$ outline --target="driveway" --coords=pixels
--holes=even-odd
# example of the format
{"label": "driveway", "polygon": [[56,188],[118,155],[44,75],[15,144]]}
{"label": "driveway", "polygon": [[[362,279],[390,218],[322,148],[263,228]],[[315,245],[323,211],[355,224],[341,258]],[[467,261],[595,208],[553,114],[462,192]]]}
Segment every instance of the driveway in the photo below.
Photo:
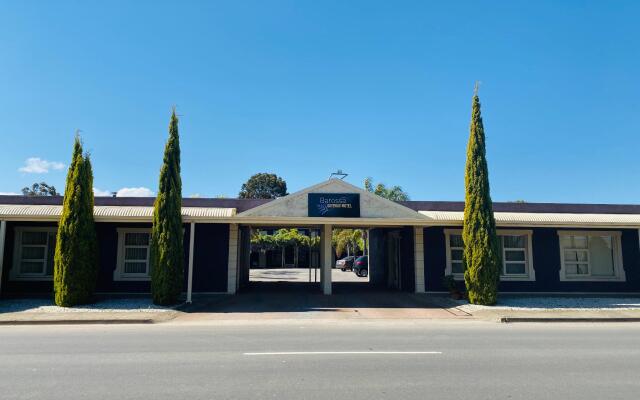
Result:
{"label": "driveway", "polygon": [[277,285],[255,284],[252,289],[235,295],[216,295],[194,298],[194,303],[183,308],[184,313],[174,321],[181,322],[215,320],[299,319],[469,319],[472,315],[459,309],[458,305],[444,297],[392,291],[379,290],[348,283],[334,285],[334,294],[328,296],[321,294],[315,284],[290,283]]}
{"label": "driveway", "polygon": [[[257,268],[250,270],[250,280],[253,282],[319,282],[320,278],[320,269],[298,268]],[[332,282],[369,282],[369,277],[359,277],[354,273],[350,271],[342,271],[338,269],[332,269]]]}

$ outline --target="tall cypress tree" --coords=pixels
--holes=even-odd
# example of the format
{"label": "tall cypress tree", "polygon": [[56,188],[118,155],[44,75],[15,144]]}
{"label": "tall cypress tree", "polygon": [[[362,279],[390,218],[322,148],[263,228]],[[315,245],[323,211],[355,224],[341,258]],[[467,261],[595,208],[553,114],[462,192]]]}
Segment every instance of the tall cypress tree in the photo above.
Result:
{"label": "tall cypress tree", "polygon": [[57,235],[54,262],[54,297],[57,305],[67,307],[86,303],[91,301],[97,278],[98,264],[98,246],[93,213],[94,203],[92,169],[89,155],[83,155],[81,139],[76,135],[71,163],[68,171],[65,189],[62,215],[59,223]]}
{"label": "tall cypress tree", "polygon": [[181,215],[181,204],[182,196],[180,170],[180,152],[178,126],[178,120],[174,109],[171,116],[169,127],[169,137],[165,147],[163,164],[160,173],[158,194],[154,204],[153,224],[151,242],[151,290],[154,303],[162,305],[166,305],[176,303],[182,291],[183,281],[183,231]]}
{"label": "tall cypress tree", "polygon": [[500,274],[501,258],[495,224],[490,193],[488,170],[485,145],[485,136],[481,114],[481,109],[476,84],[472,104],[472,112],[468,145],[465,178],[465,187],[466,191],[465,200],[463,236],[465,271],[464,276],[470,303],[490,305],[497,301],[497,290]]}

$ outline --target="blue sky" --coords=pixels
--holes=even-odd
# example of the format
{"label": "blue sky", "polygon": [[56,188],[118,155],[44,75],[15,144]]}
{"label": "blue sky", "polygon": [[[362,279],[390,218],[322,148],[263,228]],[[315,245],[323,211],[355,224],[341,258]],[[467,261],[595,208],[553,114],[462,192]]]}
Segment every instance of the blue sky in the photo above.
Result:
{"label": "blue sky", "polygon": [[155,192],[171,107],[176,104],[180,117],[183,195],[236,196],[242,183],[253,173],[265,171],[281,174],[292,192],[318,182],[340,167],[351,175],[346,180],[359,185],[367,175],[385,183],[401,185],[416,200],[462,200],[464,195],[464,166],[473,84],[478,79],[483,110],[493,200],[510,201],[640,203],[640,75],[640,2],[634,1],[466,1],[446,2],[406,1],[269,1],[3,2],[0,6],[0,171],[0,192],[19,192],[22,187],[43,180],[62,189],[75,129],[81,129],[86,148],[93,154],[95,187],[103,191],[143,187]]}

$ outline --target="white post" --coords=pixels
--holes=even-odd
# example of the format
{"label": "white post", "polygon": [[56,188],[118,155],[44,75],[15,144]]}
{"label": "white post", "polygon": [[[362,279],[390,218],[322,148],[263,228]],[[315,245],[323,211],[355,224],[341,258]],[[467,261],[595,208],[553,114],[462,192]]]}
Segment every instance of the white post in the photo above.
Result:
{"label": "white post", "polygon": [[332,294],[332,225],[323,225],[321,241],[321,284],[323,292],[326,296]]}
{"label": "white post", "polygon": [[194,248],[195,224],[196,223],[192,222],[190,224],[189,254],[188,265],[188,275],[187,298],[187,303],[191,303],[192,301],[193,272]]}
{"label": "white post", "polygon": [[0,294],[1,292],[1,288],[3,271],[4,259],[4,249],[5,245],[6,229],[6,221],[2,220],[4,221],[0,221]]}
{"label": "white post", "polygon": [[425,293],[425,286],[424,263],[424,228],[420,226],[416,226],[414,229],[414,250],[415,284],[415,293]]}
{"label": "white post", "polygon": [[238,224],[229,224],[229,236],[228,259],[228,273],[227,294],[236,294],[236,288],[238,264]]}

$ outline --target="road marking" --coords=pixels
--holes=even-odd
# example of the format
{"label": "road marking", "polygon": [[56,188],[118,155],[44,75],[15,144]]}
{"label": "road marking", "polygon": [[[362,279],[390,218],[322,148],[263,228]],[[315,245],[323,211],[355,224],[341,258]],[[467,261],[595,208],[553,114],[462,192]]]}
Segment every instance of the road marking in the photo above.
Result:
{"label": "road marking", "polygon": [[436,351],[301,351],[295,352],[247,352],[242,354],[246,356],[261,356],[284,355],[409,355],[442,354],[442,352]]}

